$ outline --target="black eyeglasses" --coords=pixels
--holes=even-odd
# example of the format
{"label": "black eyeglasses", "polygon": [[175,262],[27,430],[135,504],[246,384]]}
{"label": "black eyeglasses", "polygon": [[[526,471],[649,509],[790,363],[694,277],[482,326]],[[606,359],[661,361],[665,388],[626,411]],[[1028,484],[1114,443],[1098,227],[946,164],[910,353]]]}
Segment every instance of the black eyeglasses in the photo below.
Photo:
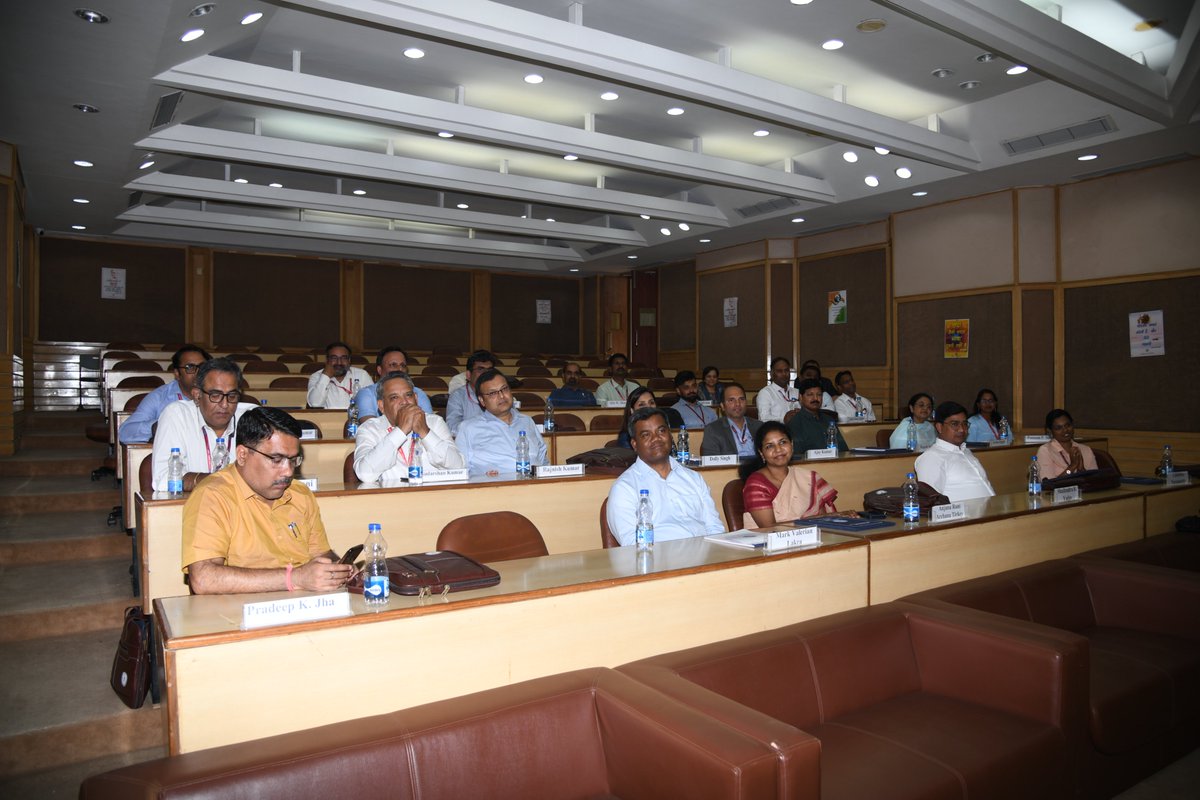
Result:
{"label": "black eyeglasses", "polygon": [[293,468],[298,469],[302,464],[305,458],[302,454],[290,457],[279,454],[268,454],[248,445],[241,445],[248,449],[259,454],[266,458],[276,467],[280,467],[286,462],[290,463]]}
{"label": "black eyeglasses", "polygon": [[202,391],[201,394],[207,397],[210,402],[214,404],[219,404],[224,401],[230,404],[235,404],[240,400],[241,392],[237,390],[226,392],[214,391]]}
{"label": "black eyeglasses", "polygon": [[188,374],[193,374],[197,372],[201,365],[202,364],[186,364],[177,367],[178,370]]}

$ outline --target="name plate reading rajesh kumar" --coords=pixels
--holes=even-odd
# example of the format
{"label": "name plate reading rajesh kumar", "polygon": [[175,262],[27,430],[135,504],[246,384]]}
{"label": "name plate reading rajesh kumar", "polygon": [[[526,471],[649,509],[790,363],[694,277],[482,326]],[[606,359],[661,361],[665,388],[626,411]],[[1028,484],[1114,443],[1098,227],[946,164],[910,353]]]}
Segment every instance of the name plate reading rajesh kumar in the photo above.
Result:
{"label": "name plate reading rajesh kumar", "polygon": [[931,510],[931,523],[940,523],[965,520],[967,516],[965,504],[961,502],[952,502],[952,503],[933,506]]}
{"label": "name plate reading rajesh kumar", "polygon": [[805,458],[807,460],[837,459],[838,455],[838,451],[836,447],[829,447],[831,448],[812,449],[805,451]]}
{"label": "name plate reading rajesh kumar", "polygon": [[534,467],[535,477],[539,478],[552,477],[583,476],[585,471],[585,464],[565,464],[563,465],[539,465]]}
{"label": "name plate reading rajesh kumar", "polygon": [[1170,486],[1175,486],[1188,485],[1191,483],[1189,471],[1173,471],[1165,477],[1165,485]]}
{"label": "name plate reading rajesh kumar", "polygon": [[800,528],[794,528],[786,530],[767,530],[765,548],[767,552],[775,552],[804,546],[808,546],[820,543],[820,533],[817,525]]}
{"label": "name plate reading rajesh kumar", "polygon": [[429,483],[466,482],[468,479],[468,471],[465,467],[458,469],[448,469],[444,470],[424,469],[422,475],[424,482]]}
{"label": "name plate reading rajesh kumar", "polygon": [[1053,497],[1052,502],[1055,504],[1079,500],[1081,497],[1080,487],[1078,485],[1057,488],[1053,490]]}
{"label": "name plate reading rajesh kumar", "polygon": [[328,619],[351,615],[349,593],[341,592],[303,597],[285,597],[275,600],[244,604],[241,628],[247,630],[277,625]]}
{"label": "name plate reading rajesh kumar", "polygon": [[701,456],[701,467],[724,466],[738,465],[738,456],[735,454],[724,454],[722,455],[715,455]]}
{"label": "name plate reading rajesh kumar", "polygon": [[603,407],[608,408],[624,409],[626,402],[619,400],[609,400],[605,402]]}

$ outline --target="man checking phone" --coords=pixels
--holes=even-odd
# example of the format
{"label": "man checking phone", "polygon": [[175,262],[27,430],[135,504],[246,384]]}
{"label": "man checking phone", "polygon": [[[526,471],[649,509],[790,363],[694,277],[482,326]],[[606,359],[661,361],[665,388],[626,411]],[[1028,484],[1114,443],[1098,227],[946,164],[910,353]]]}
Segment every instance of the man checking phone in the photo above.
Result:
{"label": "man checking phone", "polygon": [[302,462],[299,424],[287,412],[265,406],[245,412],[238,423],[234,466],[201,480],[183,507],[182,566],[194,594],[212,594],[275,591],[335,591],[351,577],[352,565],[339,563],[330,548],[314,495],[305,485],[292,483],[293,474]]}

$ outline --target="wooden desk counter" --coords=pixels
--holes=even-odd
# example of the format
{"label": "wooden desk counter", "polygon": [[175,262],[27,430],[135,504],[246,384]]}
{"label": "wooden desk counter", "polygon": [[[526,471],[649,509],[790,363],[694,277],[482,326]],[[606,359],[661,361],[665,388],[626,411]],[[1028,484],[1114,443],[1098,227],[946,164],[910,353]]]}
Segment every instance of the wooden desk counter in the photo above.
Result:
{"label": "wooden desk counter", "polygon": [[[385,712],[574,669],[618,665],[635,659],[782,626],[867,604],[867,553],[865,541],[826,535],[823,547],[772,556],[711,544],[702,539],[658,543],[651,574],[638,575],[634,548],[599,550],[498,563],[500,585],[425,602],[395,595],[383,611],[368,610],[359,596],[350,596],[353,617],[250,631],[238,631],[243,603],[289,597],[286,593],[164,598],[154,603],[165,668],[170,753],[182,753]],[[384,678],[384,691],[345,691],[363,685],[374,669]],[[237,725],[229,724],[235,708]]]}
{"label": "wooden desk counter", "polygon": [[1200,483],[1193,482],[1187,485],[1174,487],[1162,485],[1153,486],[1130,484],[1123,484],[1121,490],[1141,494],[1145,504],[1145,536],[1151,536],[1175,531],[1175,522],[1184,516],[1200,514]]}

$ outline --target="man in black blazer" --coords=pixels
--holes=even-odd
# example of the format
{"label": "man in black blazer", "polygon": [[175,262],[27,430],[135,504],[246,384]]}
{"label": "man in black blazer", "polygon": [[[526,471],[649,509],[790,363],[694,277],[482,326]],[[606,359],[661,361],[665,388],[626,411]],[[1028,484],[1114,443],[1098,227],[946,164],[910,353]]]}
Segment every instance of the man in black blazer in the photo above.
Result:
{"label": "man in black blazer", "polygon": [[701,450],[701,456],[735,454],[742,458],[754,456],[754,436],[762,424],[759,420],[746,417],[746,395],[744,389],[738,382],[727,383],[721,404],[725,415],[705,426]]}

